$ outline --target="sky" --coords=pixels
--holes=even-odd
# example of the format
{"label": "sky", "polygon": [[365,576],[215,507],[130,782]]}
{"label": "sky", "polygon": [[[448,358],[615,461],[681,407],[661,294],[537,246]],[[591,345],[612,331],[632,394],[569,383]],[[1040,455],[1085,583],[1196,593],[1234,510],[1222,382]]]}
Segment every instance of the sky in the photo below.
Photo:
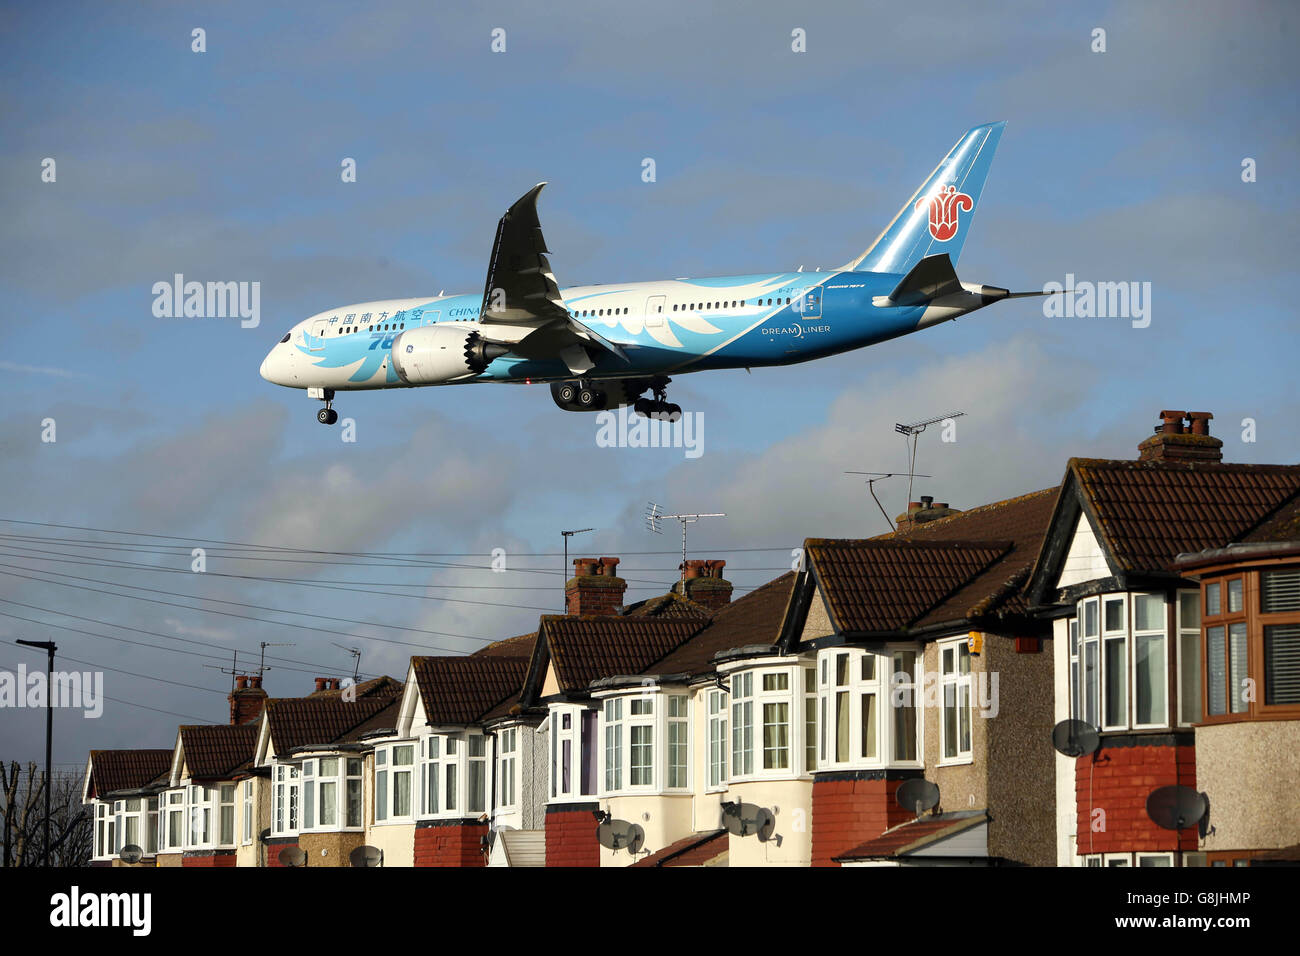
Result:
{"label": "sky", "polygon": [[[44,663],[12,639],[56,640],[62,668],[103,673],[103,715],[57,712],[54,763],[76,770],[90,748],[171,747],[177,723],[226,720],[231,661],[251,669],[265,640],[272,696],[308,693],[313,677],[348,673],[358,646],[361,673],[403,675],[411,653],[462,653],[529,629],[562,604],[562,530],[589,527],[570,555],[621,555],[629,602],[662,593],[677,576],[679,528],[651,535],[641,517],[649,500],[672,512],[726,512],[689,527],[691,556],[725,558],[738,595],[782,572],[805,537],[878,535],[889,527],[855,471],[906,472],[909,450],[893,425],[963,410],[947,443],[934,428],[919,438],[914,490],[963,509],[1058,484],[1071,456],[1132,458],[1164,408],[1211,411],[1228,461],[1298,461],[1294,255],[1297,245],[1297,10],[1286,3],[1001,4],[695,3],[500,3],[27,4],[0,11],[0,384],[0,670]],[[355,442],[314,422],[317,403],[259,378],[261,357],[298,320],[350,302],[481,290],[497,218],[542,179],[541,221],[560,285],[836,267],[861,253],[967,127],[1008,120],[959,270],[963,279],[1025,291],[1067,281],[1148,283],[1150,319],[1046,316],[1041,300],[1014,300],[908,337],[809,364],[678,377],[669,398],[699,416],[700,456],[675,448],[602,448],[594,416],[559,411],[545,386],[431,388],[343,395],[336,407],[355,422]],[[260,283],[260,321],[155,317],[153,285],[181,273],[187,280]],[[0,761],[41,758],[43,714],[0,708]],[[906,506],[905,478],[874,486],[891,517]],[[193,548],[205,548],[206,571],[192,571]]]}

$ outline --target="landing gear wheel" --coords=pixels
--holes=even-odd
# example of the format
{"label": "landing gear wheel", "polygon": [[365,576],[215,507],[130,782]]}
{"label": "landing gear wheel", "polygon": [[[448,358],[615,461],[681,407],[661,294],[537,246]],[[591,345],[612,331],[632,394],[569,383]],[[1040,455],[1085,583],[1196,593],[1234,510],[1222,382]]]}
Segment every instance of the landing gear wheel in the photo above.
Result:
{"label": "landing gear wheel", "polygon": [[597,400],[597,393],[591,388],[584,387],[578,390],[577,400],[580,406],[585,409],[590,408]]}
{"label": "landing gear wheel", "polygon": [[578,391],[575,385],[568,383],[563,383],[558,390],[558,396],[561,401],[567,404],[573,403],[576,399]]}
{"label": "landing gear wheel", "polygon": [[656,403],[651,400],[642,398],[637,400],[633,405],[633,409],[636,414],[646,418],[653,414]]}
{"label": "landing gear wheel", "polygon": [[318,411],[317,418],[319,423],[327,425],[334,425],[338,419],[338,415],[337,411],[331,408],[323,408]]}
{"label": "landing gear wheel", "polygon": [[682,410],[680,406],[673,403],[664,403],[660,412],[661,417],[672,423],[680,421],[682,414]]}

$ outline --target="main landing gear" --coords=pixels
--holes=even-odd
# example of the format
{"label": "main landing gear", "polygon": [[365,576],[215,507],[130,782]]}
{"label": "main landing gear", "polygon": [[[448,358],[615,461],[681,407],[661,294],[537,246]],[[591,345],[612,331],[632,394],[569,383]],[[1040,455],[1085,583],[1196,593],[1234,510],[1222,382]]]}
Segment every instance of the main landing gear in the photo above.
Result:
{"label": "main landing gear", "polygon": [[318,422],[325,425],[335,425],[338,420],[338,412],[331,406],[334,398],[334,388],[308,388],[308,397],[318,399],[324,402],[324,406],[317,413]]}
{"label": "main landing gear", "polygon": [[666,401],[666,386],[671,380],[665,377],[655,377],[650,386],[653,395],[652,399],[638,399],[633,406],[634,411],[643,417],[669,421],[674,423],[680,420],[682,415],[682,410],[680,406]]}

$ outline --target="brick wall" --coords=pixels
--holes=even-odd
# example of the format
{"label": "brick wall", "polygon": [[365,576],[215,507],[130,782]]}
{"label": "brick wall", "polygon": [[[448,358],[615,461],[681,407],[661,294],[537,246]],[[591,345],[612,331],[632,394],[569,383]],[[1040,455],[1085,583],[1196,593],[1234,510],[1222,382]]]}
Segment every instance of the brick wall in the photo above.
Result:
{"label": "brick wall", "polygon": [[548,806],[545,819],[546,847],[546,867],[595,867],[600,865],[599,844],[596,839],[596,821],[592,813],[600,807],[596,802],[589,803]]}
{"label": "brick wall", "polygon": [[[1077,758],[1075,772],[1077,816],[1077,852],[1081,854],[1147,851],[1193,851],[1197,849],[1198,833],[1195,827],[1177,831],[1163,829],[1150,820],[1145,810],[1148,794],[1158,787],[1177,784],[1195,788],[1196,778],[1194,738],[1189,734],[1177,735],[1131,735],[1103,739],[1101,748],[1094,754]],[[1094,811],[1099,809],[1105,813],[1094,821]]]}
{"label": "brick wall", "polygon": [[285,838],[270,839],[266,841],[266,863],[267,867],[281,867],[282,865],[279,860],[279,855],[284,848],[289,847],[298,847],[297,838],[289,837]]}
{"label": "brick wall", "polygon": [[419,867],[482,867],[487,864],[481,839],[488,834],[488,825],[474,819],[440,821],[423,821],[417,824],[414,835],[414,866]]}
{"label": "brick wall", "polygon": [[183,853],[181,866],[186,867],[202,867],[211,868],[228,867],[233,868],[237,864],[234,850],[219,850],[217,851],[200,851]]}
{"label": "brick wall", "polygon": [[812,804],[812,866],[835,866],[833,858],[882,833],[887,829],[912,819],[913,814],[899,806],[895,797],[897,789],[904,780],[919,776],[920,772],[865,771],[817,774],[814,778]]}

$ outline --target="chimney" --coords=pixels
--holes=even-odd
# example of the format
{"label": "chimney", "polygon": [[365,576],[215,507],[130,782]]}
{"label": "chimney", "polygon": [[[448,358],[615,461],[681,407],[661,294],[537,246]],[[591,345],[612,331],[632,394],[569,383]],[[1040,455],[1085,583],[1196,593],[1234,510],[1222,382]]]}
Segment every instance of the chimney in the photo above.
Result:
{"label": "chimney", "polygon": [[920,524],[950,515],[960,513],[959,509],[951,509],[948,503],[935,503],[933,496],[921,496],[920,501],[910,502],[906,513],[896,517],[896,532],[905,533]]}
{"label": "chimney", "polygon": [[328,687],[329,679],[324,677],[317,677],[315,680],[315,691],[320,692],[326,690]]}
{"label": "chimney", "polygon": [[[1209,422],[1214,416],[1208,412],[1185,412],[1178,410],[1163,410],[1159,413],[1163,423],[1155,428],[1155,433],[1139,444],[1139,460],[1217,463],[1222,461],[1222,440],[1211,436],[1209,430]],[[1184,428],[1184,418],[1189,422],[1189,427]]]}
{"label": "chimney", "polygon": [[600,558],[578,558],[573,560],[574,576],[565,584],[566,613],[573,615],[614,615],[622,608],[627,583],[617,576],[617,567],[620,559],[612,557]]}
{"label": "chimney", "polygon": [[267,695],[261,687],[261,675],[236,675],[236,687],[229,696],[230,708],[230,721],[232,725],[245,724],[260,718]]}
{"label": "chimney", "polygon": [[727,561],[718,559],[690,559],[685,562],[684,570],[684,580],[676,582],[673,586],[672,591],[710,609],[715,609],[729,604],[731,600],[733,585],[722,576]]}

